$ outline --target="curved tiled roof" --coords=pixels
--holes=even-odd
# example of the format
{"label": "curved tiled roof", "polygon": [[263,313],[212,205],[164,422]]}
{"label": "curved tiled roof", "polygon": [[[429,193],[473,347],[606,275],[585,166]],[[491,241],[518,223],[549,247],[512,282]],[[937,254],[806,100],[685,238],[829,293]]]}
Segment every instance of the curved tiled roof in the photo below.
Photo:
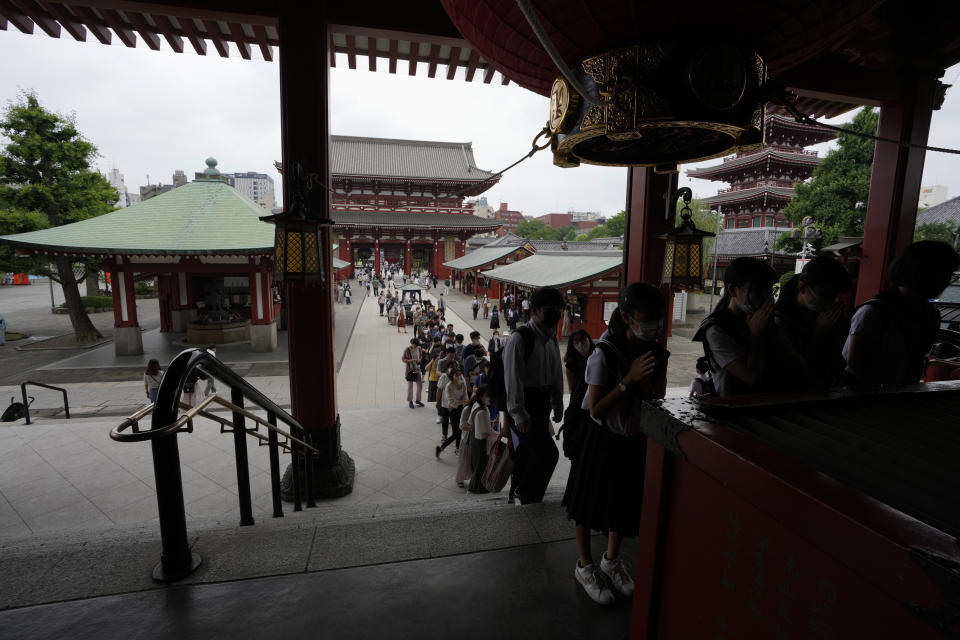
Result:
{"label": "curved tiled roof", "polygon": [[471,181],[489,180],[494,174],[476,167],[471,143],[424,141],[332,135],[330,146],[331,173],[336,176],[352,176]]}
{"label": "curved tiled roof", "polygon": [[754,228],[723,230],[716,238],[716,254],[724,256],[753,256],[768,253],[784,253],[774,249],[776,240],[784,233],[791,231],[790,227],[765,227],[761,228]]}
{"label": "curved tiled roof", "polygon": [[785,152],[772,149],[765,149],[761,152],[737,158],[712,166],[699,168],[687,171],[687,176],[695,178],[717,178],[734,170],[738,170],[773,159],[815,167],[822,160],[817,156],[806,154]]}
{"label": "curved tiled roof", "polygon": [[330,214],[336,226],[368,226],[398,228],[425,228],[429,229],[452,228],[466,230],[491,231],[501,226],[502,222],[467,214],[453,214],[409,212],[346,211],[334,210]]}
{"label": "curved tiled roof", "polygon": [[463,256],[444,263],[444,266],[454,269],[463,270],[468,270],[483,267],[505,258],[518,251],[525,251],[523,247],[519,246],[498,246],[496,247],[482,247],[471,251]]}
{"label": "curved tiled roof", "polygon": [[577,255],[537,254],[511,264],[498,267],[482,274],[490,279],[531,288],[546,286],[559,287],[571,285],[591,280],[621,268],[623,263],[622,252],[597,252],[599,255],[575,254]]}
{"label": "curved tiled roof", "polygon": [[224,182],[198,180],[132,206],[86,220],[37,231],[0,237],[0,242],[27,249],[88,254],[165,255],[217,254],[224,255],[270,253],[274,244],[274,226],[259,219],[268,213]]}
{"label": "curved tiled roof", "polygon": [[951,223],[960,225],[960,197],[955,197],[935,206],[920,211],[917,215],[917,224],[944,223]]}
{"label": "curved tiled roof", "polygon": [[748,200],[765,195],[780,199],[784,199],[789,200],[793,194],[793,188],[777,187],[769,187],[765,186],[724,192],[704,199],[704,203],[719,204],[730,202]]}

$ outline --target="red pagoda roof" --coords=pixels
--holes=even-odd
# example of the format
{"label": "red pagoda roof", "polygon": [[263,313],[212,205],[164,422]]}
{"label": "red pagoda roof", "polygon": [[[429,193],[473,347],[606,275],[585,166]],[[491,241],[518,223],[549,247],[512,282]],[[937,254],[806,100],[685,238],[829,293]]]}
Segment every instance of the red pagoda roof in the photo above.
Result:
{"label": "red pagoda roof", "polygon": [[815,154],[806,152],[787,152],[767,148],[758,152],[736,157],[727,158],[720,164],[688,170],[687,175],[694,178],[729,181],[726,177],[743,174],[743,170],[769,161],[778,163],[800,165],[813,168],[822,160]]}
{"label": "red pagoda roof", "polygon": [[793,188],[761,186],[747,189],[731,190],[719,193],[717,195],[703,199],[703,202],[714,204],[721,204],[733,202],[747,201],[759,199],[763,197],[767,197],[779,200],[789,200],[793,194]]}
{"label": "red pagoda roof", "polygon": [[[790,133],[808,140],[806,146],[828,141],[836,138],[836,133],[832,130],[798,121],[794,118],[780,113],[767,113],[765,121],[766,139],[777,139],[784,134]],[[779,132],[781,136],[777,136],[774,132]]]}

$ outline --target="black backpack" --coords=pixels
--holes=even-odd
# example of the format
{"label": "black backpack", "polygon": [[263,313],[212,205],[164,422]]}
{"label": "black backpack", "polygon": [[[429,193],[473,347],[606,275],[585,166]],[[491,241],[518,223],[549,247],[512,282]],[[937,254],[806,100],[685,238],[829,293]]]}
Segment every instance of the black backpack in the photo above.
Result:
{"label": "black backpack", "polygon": [[[488,391],[489,401],[491,405],[506,412],[507,407],[503,355],[504,348],[501,351],[491,354],[490,371],[488,378]],[[532,353],[534,336],[529,327],[523,326],[514,331],[521,336],[524,362],[528,361]]]}
{"label": "black backpack", "polygon": [[[11,404],[5,409],[0,417],[0,421],[5,422],[12,422],[25,418],[27,406],[11,397]],[[34,397],[29,397],[28,403],[32,404]]]}

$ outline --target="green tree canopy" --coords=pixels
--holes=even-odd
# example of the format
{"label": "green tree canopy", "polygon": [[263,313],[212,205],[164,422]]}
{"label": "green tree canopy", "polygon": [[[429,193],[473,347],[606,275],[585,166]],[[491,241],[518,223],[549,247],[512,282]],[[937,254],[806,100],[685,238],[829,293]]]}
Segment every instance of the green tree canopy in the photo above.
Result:
{"label": "green tree canopy", "polygon": [[519,236],[533,240],[554,240],[556,235],[557,230],[550,227],[542,220],[533,219],[535,220],[529,220],[519,223],[514,233]]}
{"label": "green tree canopy", "polygon": [[[838,135],[838,147],[830,151],[815,169],[809,182],[796,184],[794,195],[783,213],[795,227],[800,227],[804,218],[811,217],[821,236],[814,246],[821,246],[834,243],[842,236],[859,236],[863,234],[875,146],[874,140],[841,131]],[[854,118],[852,122],[844,125],[844,129],[864,134],[876,135],[879,113],[870,107],[864,107]],[[777,241],[776,247],[799,251],[799,241],[786,234]]]}
{"label": "green tree canopy", "polygon": [[937,240],[942,241],[954,246],[957,239],[957,224],[949,222],[936,222],[918,225],[915,229],[914,241],[929,240]]}
{"label": "green tree canopy", "polygon": [[607,219],[605,224],[597,226],[585,233],[575,236],[575,240],[582,241],[598,238],[619,237],[623,235],[625,230],[625,211],[621,211]]}
{"label": "green tree canopy", "polygon": [[[0,216],[7,227],[19,225],[22,230],[41,222],[41,216],[49,226],[57,226],[86,219],[112,211],[119,195],[103,176],[91,169],[91,161],[98,155],[96,147],[79,133],[73,116],[68,117],[45,110],[34,92],[21,94],[19,101],[10,103],[0,119],[0,132],[6,143],[0,151]],[[84,278],[75,276],[72,257],[57,256],[52,259],[56,267],[51,276],[61,284],[70,313],[71,322],[78,341],[92,341],[101,336],[84,311],[77,284]]]}

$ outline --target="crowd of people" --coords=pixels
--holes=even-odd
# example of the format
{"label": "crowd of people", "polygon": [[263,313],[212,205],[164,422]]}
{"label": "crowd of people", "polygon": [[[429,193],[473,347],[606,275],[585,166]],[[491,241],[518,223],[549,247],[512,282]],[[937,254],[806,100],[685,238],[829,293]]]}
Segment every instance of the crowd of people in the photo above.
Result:
{"label": "crowd of people", "polygon": [[[562,423],[563,453],[572,460],[562,504],[573,523],[578,555],[574,576],[593,600],[604,605],[633,594],[632,570],[619,556],[622,539],[638,535],[647,439],[641,427],[641,402],[665,397],[670,353],[663,347],[665,300],[658,286],[637,281],[622,289],[606,331],[595,342],[584,330],[573,332],[561,357],[556,329],[565,303],[560,291],[543,287],[522,300],[500,300],[511,332],[499,336],[499,309],[487,299],[474,297],[470,305],[475,320],[484,311],[495,331],[486,346],[474,330],[466,341],[441,314],[427,312],[404,351],[410,408],[420,407],[423,376],[428,380],[427,402],[435,405],[442,438],[434,451],[437,458],[453,444],[455,454],[469,446],[469,461],[459,461],[458,484],[478,493],[488,491],[478,480],[497,441],[508,441],[513,462],[508,501],[527,504],[541,501],[559,458],[552,423]],[[735,259],[726,270],[723,296],[693,337],[703,345],[704,355],[698,359],[690,395],[740,395],[775,391],[818,390],[844,385],[899,385],[919,382],[939,326],[939,314],[929,301],[947,287],[960,263],[957,252],[945,243],[925,241],[910,245],[894,263],[888,276],[891,287],[855,310],[850,305],[852,282],[845,268],[830,256],[815,257],[774,296],[775,273],[766,263],[752,258]],[[593,562],[591,531],[608,534],[599,563]],[[565,385],[571,399],[564,405]]]}

